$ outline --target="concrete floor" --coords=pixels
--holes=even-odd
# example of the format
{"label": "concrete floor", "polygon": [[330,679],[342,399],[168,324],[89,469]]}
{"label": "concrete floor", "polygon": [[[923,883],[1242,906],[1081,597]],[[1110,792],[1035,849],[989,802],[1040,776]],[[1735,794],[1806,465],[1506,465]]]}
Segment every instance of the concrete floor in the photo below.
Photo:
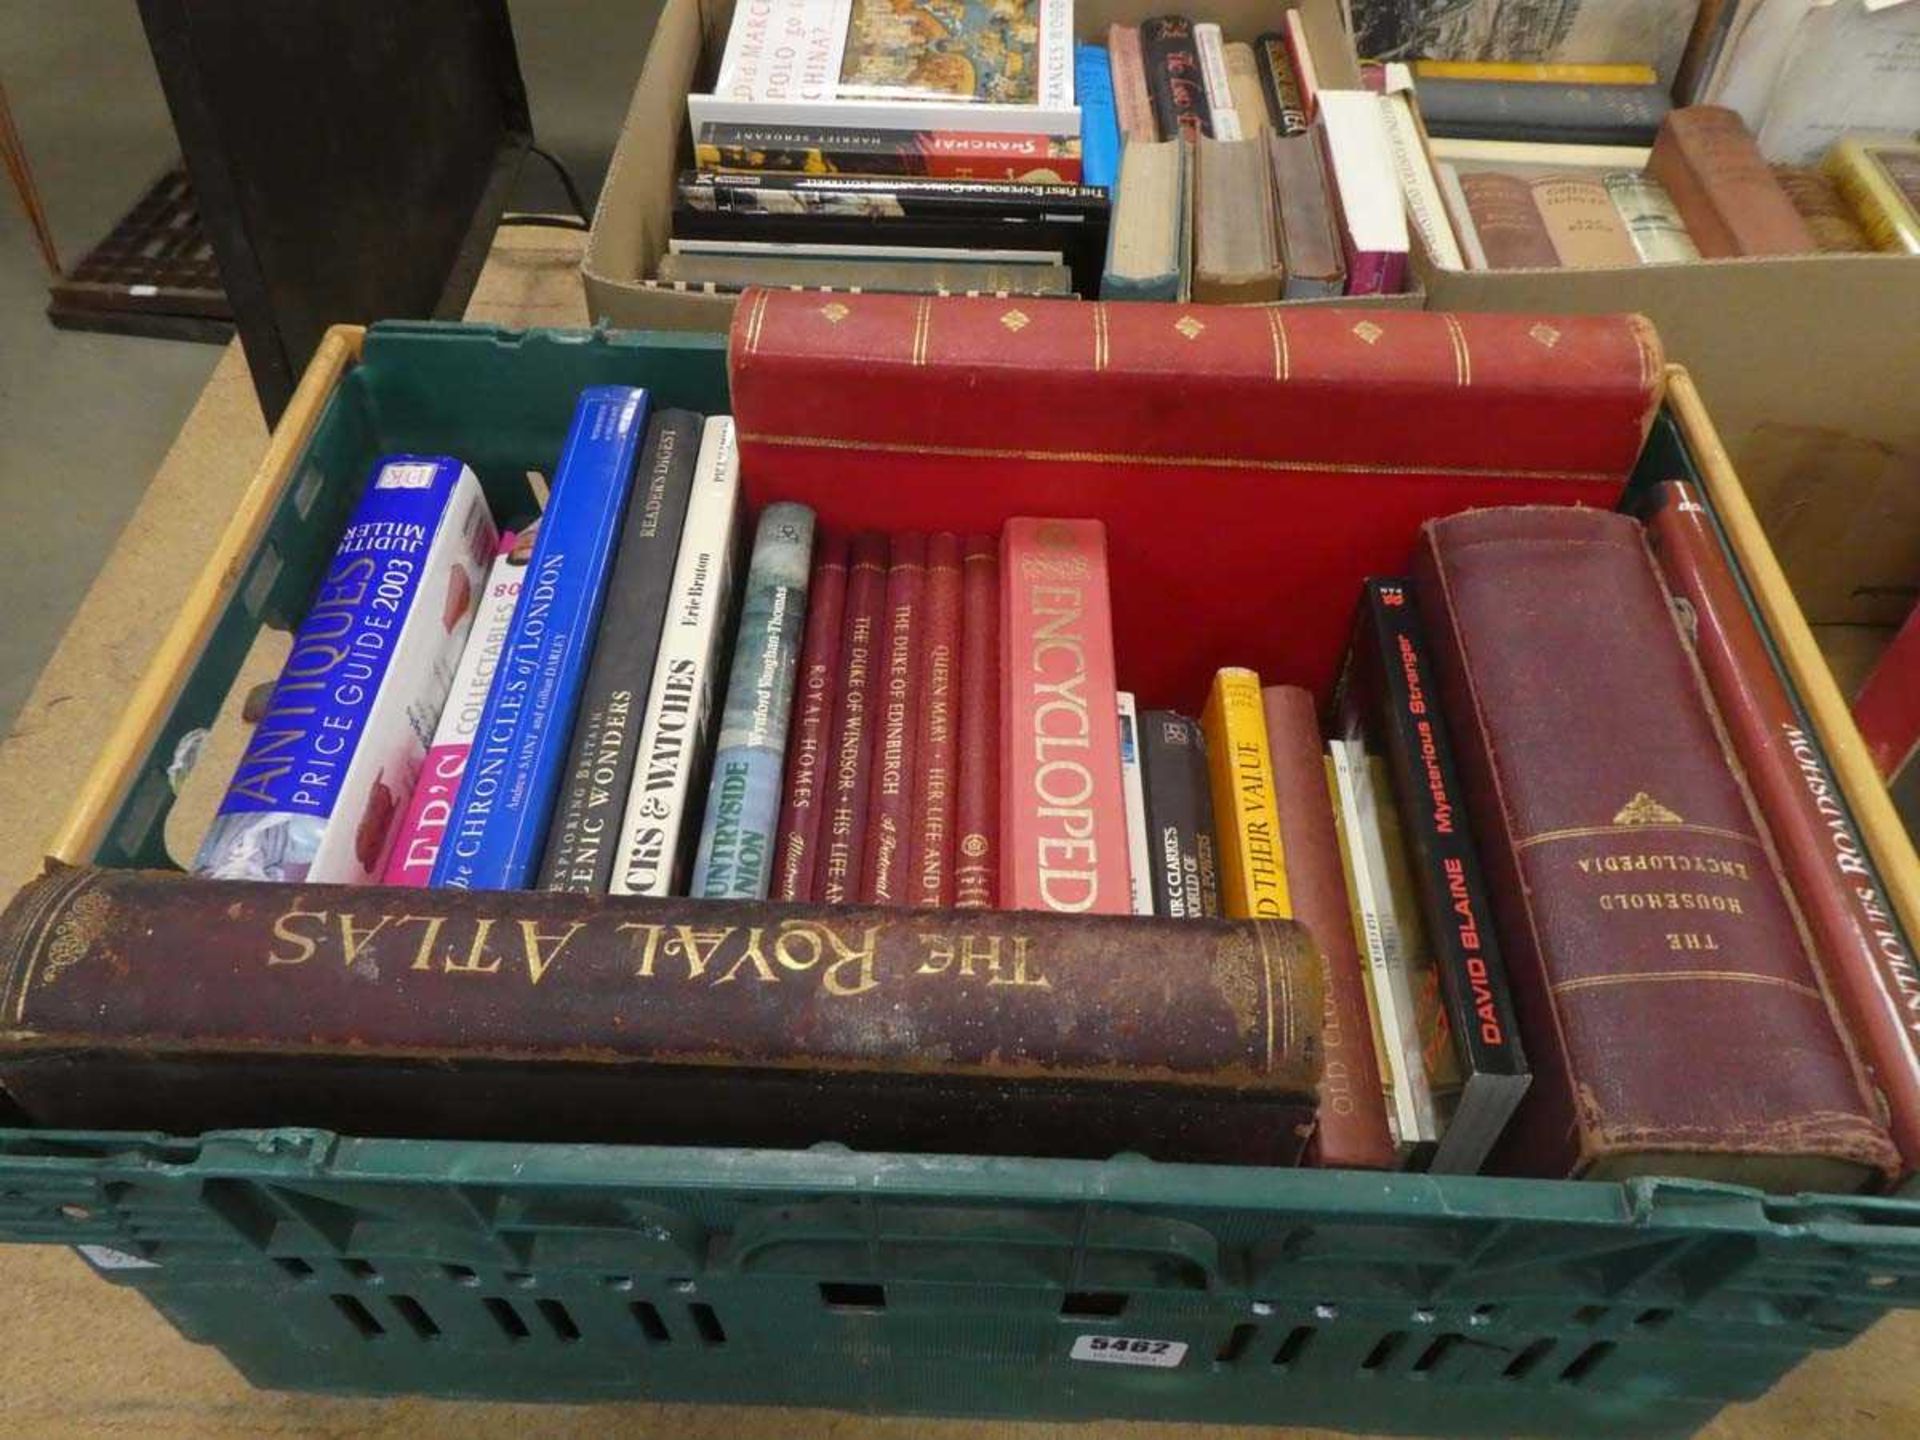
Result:
{"label": "concrete floor", "polygon": [[[45,320],[47,274],[10,187],[0,180],[0,512],[13,542],[0,573],[0,734],[7,729],[219,356],[215,346],[60,332]],[[65,263],[72,264],[109,229],[179,151],[133,0],[0,0],[0,71]],[[596,198],[657,11],[647,0],[513,0],[511,8],[538,138],[566,162],[591,202]],[[541,166],[530,165],[516,209],[562,209],[561,192]]]}

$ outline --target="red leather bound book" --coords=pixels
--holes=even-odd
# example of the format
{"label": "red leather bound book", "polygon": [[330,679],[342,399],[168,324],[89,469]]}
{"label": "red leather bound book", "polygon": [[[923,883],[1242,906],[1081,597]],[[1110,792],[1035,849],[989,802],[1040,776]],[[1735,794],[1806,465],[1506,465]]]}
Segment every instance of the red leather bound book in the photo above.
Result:
{"label": "red leather bound book", "polygon": [[1892,1174],[1899,1159],[1873,1111],[1857,1061],[1833,1020],[1812,958],[1636,521],[1622,515],[1560,507],[1488,509],[1430,523],[1414,556],[1413,585],[1429,630],[1442,703],[1453,728],[1465,802],[1494,897],[1495,922],[1535,1079],[1487,1164],[1491,1173],[1600,1178],[1673,1173],[1785,1191],[1846,1192]]}
{"label": "red leather bound book", "polygon": [[1920,747],[1920,606],[1915,607],[1887,647],[1853,701],[1853,716],[1879,773],[1890,782],[1901,776]]}
{"label": "red leather bound book", "polygon": [[838,691],[826,783],[826,808],[814,897],[826,904],[853,903],[858,897],[867,826],[867,803],[872,741],[871,713],[875,702],[875,668],[879,651],[889,549],[884,535],[860,534],[850,544]]}
{"label": "red leather bound book", "polygon": [[1382,1082],[1374,1049],[1366,990],[1351,920],[1352,915],[1326,776],[1326,753],[1312,693],[1296,686],[1273,686],[1262,691],[1289,889],[1296,917],[1312,934],[1326,963],[1323,1064],[1318,1125],[1310,1153],[1317,1164],[1332,1168],[1393,1169],[1399,1167],[1387,1120]]}
{"label": "red leather bound book", "polygon": [[1132,914],[1105,531],[1100,521],[1019,518],[1007,521],[1001,543],[1003,670],[1001,907],[1083,914]]}
{"label": "red leather bound book", "polygon": [[955,808],[954,905],[958,908],[997,908],[999,901],[1000,830],[1000,690],[1002,671],[1000,648],[1000,596],[998,546],[992,535],[969,535],[963,552],[959,703],[957,719],[958,767]]}
{"label": "red leather bound book", "polygon": [[1689,484],[1670,482],[1657,487],[1647,535],[1671,587],[1689,603],[1696,624],[1695,650],[1806,921],[1838,1008],[1887,1103],[1891,1130],[1908,1174],[1920,1167],[1920,973],[1826,762],[1779,676],[1727,563],[1717,533]]}
{"label": "red leather bound book", "polygon": [[[1482,504],[1513,503],[1617,504],[1658,404],[1664,363],[1650,325],[1634,316],[1453,315],[1326,308],[1232,307],[750,291],[736,310],[730,344],[731,390],[749,504],[792,499],[812,506],[826,527],[990,531],[1044,499],[1049,514],[1101,516],[1123,579],[1113,590],[1115,640],[1142,708],[1191,708],[1221,664],[1239,664],[1329,693],[1362,577],[1402,571],[1422,521]],[[1247,615],[1286,615],[1287,624],[1248,626]],[[1179,617],[1181,644],[1164,643],[1168,616]]]}
{"label": "red leather bound book", "polygon": [[944,909],[954,904],[954,821],[957,744],[956,716],[961,657],[962,554],[959,536],[944,532],[929,539],[923,611],[925,636],[908,854],[908,903]]}
{"label": "red leather bound book", "polygon": [[791,901],[812,900],[827,766],[826,753],[830,745],[847,575],[847,544],[842,538],[822,536],[808,589],[809,606],[797,681],[797,703],[785,768],[783,804],[777,831],[773,899]]}
{"label": "red leather bound book", "polygon": [[922,642],[920,611],[925,584],[927,544],[924,534],[894,535],[876,652],[872,755],[867,806],[867,829],[860,897],[867,903],[906,904],[911,883],[908,868]]}

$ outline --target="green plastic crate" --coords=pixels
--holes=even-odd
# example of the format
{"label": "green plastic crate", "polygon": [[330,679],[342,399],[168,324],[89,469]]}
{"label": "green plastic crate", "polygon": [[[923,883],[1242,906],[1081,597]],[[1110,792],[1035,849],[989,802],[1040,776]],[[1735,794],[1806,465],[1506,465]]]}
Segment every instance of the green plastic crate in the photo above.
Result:
{"label": "green plastic crate", "polygon": [[[787,1152],[368,1140],[293,1129],[180,1138],[0,1130],[0,1240],[76,1245],[108,1280],[140,1290],[186,1336],[218,1347],[252,1383],[286,1389],[530,1399],[729,1400],[877,1411],[1061,1418],[1133,1417],[1469,1435],[1687,1434],[1729,1401],[1755,1397],[1809,1351],[1843,1344],[1895,1305],[1920,1305],[1920,1204],[1905,1199],[1781,1198],[1701,1182],[1569,1183],[1171,1165],[855,1154],[835,1145]],[[664,404],[725,408],[724,351],[717,337],[529,332],[393,323],[321,356],[334,371],[303,388],[276,443],[285,480],[247,530],[244,562],[223,566],[203,628],[179,641],[180,674],[144,687],[117,745],[135,757],[114,782],[88,782],[94,820],[62,836],[61,853],[118,865],[163,864],[168,762],[216,713],[260,624],[295,620],[374,455],[394,449],[459,449],[508,509],[558,451],[576,391],[593,382],[645,383]],[[1681,426],[1662,418],[1642,480],[1691,468]]]}

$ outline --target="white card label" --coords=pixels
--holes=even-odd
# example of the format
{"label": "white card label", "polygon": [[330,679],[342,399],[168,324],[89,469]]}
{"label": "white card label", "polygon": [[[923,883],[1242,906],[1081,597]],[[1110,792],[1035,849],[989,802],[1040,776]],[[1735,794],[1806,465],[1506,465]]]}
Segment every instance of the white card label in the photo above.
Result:
{"label": "white card label", "polygon": [[1094,1334],[1082,1334],[1075,1338],[1069,1356],[1076,1360],[1161,1368],[1174,1368],[1182,1363],[1189,1347],[1187,1343],[1167,1340]]}
{"label": "white card label", "polygon": [[159,1268],[158,1263],[118,1249],[98,1244],[82,1244],[74,1247],[82,1256],[97,1268],[103,1270],[118,1270],[152,1268]]}

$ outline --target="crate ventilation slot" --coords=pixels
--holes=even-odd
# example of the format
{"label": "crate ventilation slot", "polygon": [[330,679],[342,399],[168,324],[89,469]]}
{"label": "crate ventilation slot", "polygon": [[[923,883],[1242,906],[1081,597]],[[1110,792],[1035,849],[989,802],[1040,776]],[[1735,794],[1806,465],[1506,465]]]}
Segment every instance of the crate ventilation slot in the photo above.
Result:
{"label": "crate ventilation slot", "polygon": [[1456,1333],[1444,1333],[1433,1340],[1421,1353],[1412,1366],[1412,1373],[1419,1375],[1430,1374],[1437,1370],[1447,1355],[1457,1346],[1463,1342],[1464,1337]]}
{"label": "crate ventilation slot", "polygon": [[1221,1345],[1215,1356],[1215,1364],[1228,1365],[1237,1362],[1246,1350],[1256,1334],[1258,1327],[1250,1323],[1243,1323],[1235,1326]]}
{"label": "crate ventilation slot", "polygon": [[1386,1334],[1374,1345],[1362,1362],[1360,1367],[1363,1372],[1376,1372],[1385,1368],[1404,1344],[1407,1337],[1405,1331],[1394,1331]]}
{"label": "crate ventilation slot", "polygon": [[342,1293],[330,1297],[335,1308],[362,1338],[370,1340],[379,1338],[386,1333],[385,1327],[358,1297]]}
{"label": "crate ventilation slot", "polygon": [[488,1297],[483,1302],[484,1308],[507,1338],[514,1341],[525,1341],[531,1333],[523,1317],[511,1302],[501,1297]]}
{"label": "crate ventilation slot", "polygon": [[1587,1379],[1616,1347],[1612,1341],[1602,1341],[1589,1345],[1560,1372],[1559,1380],[1569,1384],[1577,1384]]}
{"label": "crate ventilation slot", "polygon": [[1290,1331],[1273,1356],[1272,1364],[1283,1369],[1289,1367],[1301,1357],[1316,1332],[1314,1327],[1302,1325]]}
{"label": "crate ventilation slot", "polygon": [[286,1275],[297,1282],[311,1279],[315,1273],[312,1265],[303,1259],[296,1257],[277,1257],[275,1262]]}
{"label": "crate ventilation slot", "polygon": [[718,1346],[726,1343],[727,1337],[719,1318],[710,1305],[697,1302],[688,1305],[688,1311],[701,1341],[708,1346]]}
{"label": "crate ventilation slot", "polygon": [[1076,1292],[1066,1292],[1063,1297],[1059,1314],[1065,1318],[1095,1319],[1119,1317],[1124,1311],[1128,1298],[1124,1293],[1108,1292]]}
{"label": "crate ventilation slot", "polygon": [[381,1277],[377,1269],[372,1263],[363,1259],[343,1258],[339,1263],[349,1277],[367,1283],[380,1283]]}
{"label": "crate ventilation slot", "polygon": [[883,1311],[886,1307],[885,1287],[881,1284],[856,1282],[819,1282],[819,1291],[822,1302],[829,1310],[863,1312]]}
{"label": "crate ventilation slot", "polygon": [[569,1343],[580,1340],[580,1331],[564,1303],[557,1299],[543,1298],[536,1302],[536,1308],[558,1340]]}
{"label": "crate ventilation slot", "polygon": [[424,1341],[437,1339],[441,1333],[440,1328],[422,1304],[414,1297],[401,1295],[390,1297],[389,1303],[416,1338]]}
{"label": "crate ventilation slot", "polygon": [[1504,1378],[1517,1380],[1523,1379],[1537,1367],[1554,1349],[1556,1342],[1550,1338],[1541,1338],[1531,1343],[1511,1360],[1502,1372]]}

